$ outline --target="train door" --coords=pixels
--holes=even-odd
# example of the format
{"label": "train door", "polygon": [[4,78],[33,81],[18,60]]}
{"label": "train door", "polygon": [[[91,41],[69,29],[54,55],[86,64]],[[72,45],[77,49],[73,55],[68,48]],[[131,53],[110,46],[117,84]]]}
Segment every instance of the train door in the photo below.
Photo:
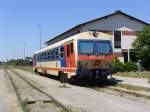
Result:
{"label": "train door", "polygon": [[65,49],[66,53],[65,51],[66,59],[66,67],[71,68],[75,68],[76,64],[75,63],[75,56],[74,47],[74,43],[72,42],[68,42],[70,43],[65,43],[64,48],[65,46]]}

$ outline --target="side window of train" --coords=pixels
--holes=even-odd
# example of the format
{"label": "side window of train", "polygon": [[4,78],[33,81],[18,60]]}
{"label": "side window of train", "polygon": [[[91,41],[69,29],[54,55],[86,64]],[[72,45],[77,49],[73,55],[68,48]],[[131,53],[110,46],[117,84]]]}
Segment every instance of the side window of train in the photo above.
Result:
{"label": "side window of train", "polygon": [[52,61],[54,58],[54,50],[51,51],[52,55],[51,53],[52,57]]}
{"label": "side window of train", "polygon": [[40,62],[42,59],[42,52],[40,55]]}
{"label": "side window of train", "polygon": [[42,62],[44,59],[44,51],[42,54]]}
{"label": "side window of train", "polygon": [[48,56],[48,60],[50,60],[50,50],[47,52]]}
{"label": "side window of train", "polygon": [[63,58],[64,56],[64,47],[61,47],[60,50],[60,58]]}
{"label": "side window of train", "polygon": [[71,56],[70,55],[70,45],[67,45],[67,57]]}
{"label": "side window of train", "polygon": [[71,49],[71,53],[72,55],[74,51],[73,50],[73,43],[70,44]]}
{"label": "side window of train", "polygon": [[38,54],[38,61],[40,61],[40,54]]}
{"label": "side window of train", "polygon": [[39,61],[41,61],[41,54],[39,54]]}
{"label": "side window of train", "polygon": [[47,60],[47,52],[45,50],[45,52],[44,55],[45,53],[44,60]]}
{"label": "side window of train", "polygon": [[40,53],[40,62],[42,59],[42,53]]}
{"label": "side window of train", "polygon": [[58,49],[59,48],[55,49],[55,58],[58,59],[59,57],[58,53]]}

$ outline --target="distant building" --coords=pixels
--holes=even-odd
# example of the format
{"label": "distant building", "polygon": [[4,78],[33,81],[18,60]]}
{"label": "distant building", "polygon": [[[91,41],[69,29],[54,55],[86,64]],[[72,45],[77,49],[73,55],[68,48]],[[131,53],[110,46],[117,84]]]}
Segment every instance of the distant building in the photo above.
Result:
{"label": "distant building", "polygon": [[141,20],[131,16],[125,13],[120,11],[116,11],[116,12],[94,20],[86,22],[76,26],[69,30],[57,36],[46,42],[47,45],[50,45],[56,42],[64,39],[68,37],[76,34],[81,32],[92,31],[99,31],[104,32],[111,35],[112,39],[113,49],[115,54],[122,62],[126,62],[130,60],[135,61],[132,45],[132,42],[137,38],[136,33],[142,31],[144,27],[149,25],[149,23],[147,23]]}

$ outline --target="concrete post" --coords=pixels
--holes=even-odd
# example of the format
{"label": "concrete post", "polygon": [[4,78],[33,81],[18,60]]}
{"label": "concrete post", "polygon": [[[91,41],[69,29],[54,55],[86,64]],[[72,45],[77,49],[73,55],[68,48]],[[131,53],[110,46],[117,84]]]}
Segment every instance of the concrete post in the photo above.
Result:
{"label": "concrete post", "polygon": [[130,49],[128,49],[128,63],[130,60]]}

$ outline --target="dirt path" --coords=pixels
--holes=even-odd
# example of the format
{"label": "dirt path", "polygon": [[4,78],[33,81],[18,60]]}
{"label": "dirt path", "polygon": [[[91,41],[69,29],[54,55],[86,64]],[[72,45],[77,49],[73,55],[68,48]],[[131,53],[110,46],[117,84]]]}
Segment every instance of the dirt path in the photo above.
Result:
{"label": "dirt path", "polygon": [[116,96],[109,94],[101,92],[98,92],[94,90],[88,88],[70,85],[69,86],[68,84],[69,88],[59,88],[60,84],[58,81],[51,79],[43,77],[27,72],[21,70],[17,70],[17,72],[21,73],[22,75],[27,77],[35,81],[40,85],[43,87],[44,91],[47,91],[47,93],[54,97],[57,101],[61,102],[61,103],[69,108],[70,108],[76,112],[149,112],[150,108],[150,103],[149,101],[145,102],[139,101],[137,103],[136,99],[135,101],[119,96]]}

